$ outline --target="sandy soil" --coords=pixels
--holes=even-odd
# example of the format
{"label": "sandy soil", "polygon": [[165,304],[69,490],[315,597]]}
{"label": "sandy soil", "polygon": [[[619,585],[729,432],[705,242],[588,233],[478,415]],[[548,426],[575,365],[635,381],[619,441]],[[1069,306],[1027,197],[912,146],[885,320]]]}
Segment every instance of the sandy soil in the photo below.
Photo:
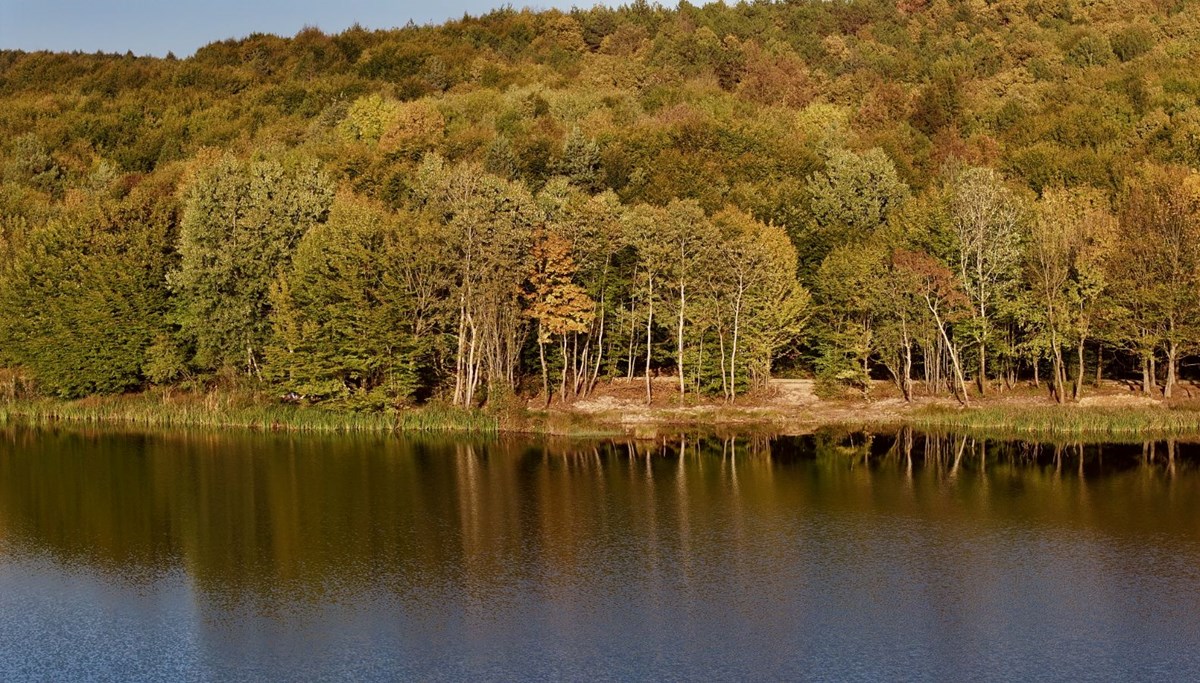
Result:
{"label": "sandy soil", "polygon": [[[813,379],[773,379],[765,389],[752,395],[742,396],[732,403],[689,395],[680,400],[676,378],[668,377],[652,378],[653,401],[647,405],[645,380],[641,378],[600,383],[591,396],[566,403],[554,402],[549,411],[635,432],[658,425],[743,426],[760,424],[785,433],[807,433],[824,424],[883,423],[901,420],[914,411],[930,407],[960,409],[959,404],[952,397],[918,395],[912,403],[906,403],[892,384],[879,381],[872,386],[869,399],[851,398],[840,400],[823,399],[817,395]],[[1110,409],[1123,407],[1138,408],[1184,404],[1195,408],[1200,397],[1200,385],[1190,382],[1179,385],[1176,399],[1169,402],[1143,395],[1129,382],[1105,381],[1100,387],[1086,386],[1078,406]],[[1030,382],[1008,388],[997,386],[985,397],[972,397],[971,407],[1008,406],[1032,407],[1054,405],[1046,386],[1034,387]],[[535,398],[528,407],[537,411],[543,407]]]}

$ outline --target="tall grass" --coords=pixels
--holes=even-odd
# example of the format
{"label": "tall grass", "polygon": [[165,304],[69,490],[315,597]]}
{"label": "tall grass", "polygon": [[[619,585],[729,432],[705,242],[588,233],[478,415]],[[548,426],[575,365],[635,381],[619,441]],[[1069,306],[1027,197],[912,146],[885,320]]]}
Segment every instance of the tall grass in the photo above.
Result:
{"label": "tall grass", "polygon": [[903,417],[901,423],[922,430],[944,430],[978,432],[1019,437],[1040,436],[1060,437],[1079,436],[1124,438],[1147,436],[1200,436],[1200,409],[1146,406],[1118,408],[1066,406],[990,406],[967,409],[941,408],[923,408]]}
{"label": "tall grass", "polygon": [[428,406],[411,410],[380,412],[337,412],[314,407],[258,402],[241,397],[206,397],[202,400],[164,400],[145,394],[139,395],[70,401],[48,400],[18,401],[0,406],[0,422],[40,425],[70,423],[90,425],[117,424],[147,427],[205,427],[240,428],[269,431],[362,433],[369,432],[443,432],[494,433],[498,431],[497,419],[483,412],[440,406]]}
{"label": "tall grass", "polygon": [[417,409],[402,411],[394,415],[394,429],[403,432],[461,432],[485,434],[496,434],[499,430],[499,421],[494,415],[478,409],[469,410],[441,405],[428,405]]}

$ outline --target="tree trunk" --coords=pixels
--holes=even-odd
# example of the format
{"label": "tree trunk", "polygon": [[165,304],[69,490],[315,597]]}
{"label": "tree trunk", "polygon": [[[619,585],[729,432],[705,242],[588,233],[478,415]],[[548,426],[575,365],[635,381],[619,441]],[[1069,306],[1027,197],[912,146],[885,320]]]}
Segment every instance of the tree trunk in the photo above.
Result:
{"label": "tree trunk", "polygon": [[561,334],[561,345],[562,367],[561,376],[560,397],[563,402],[567,402],[568,373],[570,364],[573,364],[573,359],[568,359],[568,350],[566,333]]}
{"label": "tree trunk", "polygon": [[652,401],[652,385],[650,373],[652,342],[652,327],[654,307],[653,306],[653,279],[650,279],[649,292],[649,310],[646,328],[646,341],[645,374],[646,402],[648,406]]}
{"label": "tree trunk", "polygon": [[1062,404],[1065,399],[1064,387],[1065,381],[1065,371],[1061,351],[1056,344],[1052,350],[1053,380],[1051,384],[1051,390],[1056,403]]}
{"label": "tree trunk", "polygon": [[631,302],[630,306],[631,320],[630,339],[628,351],[627,366],[627,378],[630,383],[633,380],[635,375],[635,365],[637,330],[637,325],[634,302]]}
{"label": "tree trunk", "polygon": [[1176,342],[1172,341],[1168,343],[1167,352],[1167,360],[1168,362],[1167,375],[1163,393],[1164,397],[1168,399],[1172,397],[1173,390],[1177,377],[1178,351],[1178,346]]}
{"label": "tree trunk", "polygon": [[729,391],[728,379],[726,371],[725,344],[725,333],[723,328],[718,328],[718,335],[720,359],[720,366],[723,394],[726,401],[731,399]]}
{"label": "tree trunk", "polygon": [[591,394],[598,380],[602,361],[605,354],[604,344],[606,313],[604,305],[604,297],[602,294],[601,305],[601,315],[600,319],[598,339],[596,347],[596,358],[594,371],[585,388],[585,397]]}
{"label": "tree trunk", "polygon": [[475,392],[478,386],[480,370],[480,361],[477,356],[478,341],[477,337],[478,333],[473,320],[468,320],[468,330],[470,334],[470,341],[468,345],[467,366],[466,364],[467,374],[463,406],[468,407],[473,405]]}
{"label": "tree trunk", "polygon": [[987,368],[986,357],[986,345],[985,341],[981,339],[978,345],[979,355],[979,374],[977,380],[978,389],[980,396],[984,396],[986,392],[987,377],[986,372]]}
{"label": "tree trunk", "polygon": [[948,351],[953,367],[958,385],[958,390],[961,395],[959,399],[963,405],[969,407],[969,398],[966,387],[964,374],[959,359],[957,351],[947,339]]}
{"label": "tree trunk", "polygon": [[586,344],[582,357],[580,354],[578,342],[578,332],[572,334],[571,373],[571,382],[572,396],[577,397],[581,388],[581,372],[580,367],[586,363],[586,355],[587,351]]}
{"label": "tree trunk", "polygon": [[951,359],[957,383],[958,400],[965,406],[969,406],[969,398],[966,388],[964,375],[957,351],[951,342],[936,307],[927,295],[926,302],[929,309],[934,316],[937,327]]}
{"label": "tree trunk", "polygon": [[1077,353],[1078,367],[1074,389],[1073,400],[1078,401],[1082,398],[1082,391],[1083,379],[1085,375],[1085,338],[1081,336],[1077,349]]}
{"label": "tree trunk", "polygon": [[464,365],[466,334],[466,318],[464,305],[460,302],[457,350],[455,368],[456,372],[455,377],[455,385],[453,403],[457,406],[463,404],[464,377]]}
{"label": "tree trunk", "polygon": [[921,355],[923,362],[922,375],[925,387],[926,393],[929,394],[935,393],[934,385],[932,379],[930,355],[930,345],[923,341],[919,343]]}
{"label": "tree trunk", "polygon": [[913,399],[913,395],[911,375],[912,363],[912,344],[907,339],[904,344],[903,376],[902,383],[902,391],[904,398],[907,403],[911,403]]}
{"label": "tree trunk", "polygon": [[548,375],[548,368],[545,355],[545,343],[539,329],[538,340],[539,354],[541,366],[543,383],[543,392],[545,396],[545,406],[549,407],[551,400]]}
{"label": "tree trunk", "polygon": [[1143,354],[1142,363],[1142,375],[1143,373],[1142,388],[1143,394],[1148,395],[1152,394],[1152,387],[1154,382],[1153,375],[1153,362],[1152,358]]}
{"label": "tree trunk", "polygon": [[738,348],[740,325],[740,311],[743,294],[743,287],[739,282],[739,288],[735,303],[732,340],[729,371],[729,397],[731,401],[736,401],[736,359]]}
{"label": "tree trunk", "polygon": [[684,333],[685,311],[686,296],[685,295],[685,286],[681,280],[679,289],[680,297],[680,301],[677,332],[677,369],[679,376],[680,399],[681,401],[686,393],[686,387],[684,365]]}
{"label": "tree trunk", "polygon": [[1064,358],[1061,347],[1056,350],[1058,373],[1056,380],[1056,392],[1058,395],[1058,402],[1061,404],[1066,402],[1069,398],[1070,386],[1068,361]]}

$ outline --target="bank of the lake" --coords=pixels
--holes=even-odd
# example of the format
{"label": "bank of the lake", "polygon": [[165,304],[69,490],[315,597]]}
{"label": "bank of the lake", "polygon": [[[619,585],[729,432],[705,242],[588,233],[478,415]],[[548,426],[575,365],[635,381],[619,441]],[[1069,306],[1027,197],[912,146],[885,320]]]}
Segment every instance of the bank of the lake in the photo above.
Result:
{"label": "bank of the lake", "polygon": [[1019,438],[1069,438],[1200,437],[1200,401],[1187,397],[1170,401],[1156,400],[1111,387],[1078,403],[1057,405],[1034,391],[998,392],[965,408],[945,398],[922,397],[910,403],[885,394],[872,400],[821,400],[810,393],[781,391],[745,398],[734,404],[660,395],[652,403],[610,390],[590,399],[544,406],[535,400],[510,404],[505,410],[461,409],[438,403],[388,412],[349,412],[281,401],[278,397],[262,392],[222,391],[203,393],[157,390],[134,394],[69,400],[45,398],[13,401],[0,405],[0,420],[5,422],[162,427],[240,428],[267,431],[342,433],[429,432],[491,434],[503,432],[582,437],[628,436],[647,437],[681,431],[752,431],[779,434],[804,434],[831,427],[852,430],[910,427],[926,431],[950,431]]}

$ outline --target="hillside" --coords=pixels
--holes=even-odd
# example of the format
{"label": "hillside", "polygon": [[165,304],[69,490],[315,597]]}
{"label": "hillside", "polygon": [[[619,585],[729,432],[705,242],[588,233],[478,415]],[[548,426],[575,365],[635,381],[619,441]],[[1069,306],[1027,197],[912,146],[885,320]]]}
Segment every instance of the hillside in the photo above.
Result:
{"label": "hillside", "polygon": [[502,402],[514,392],[574,400],[608,377],[676,376],[681,391],[734,400],[781,370],[817,377],[822,393],[854,391],[886,377],[909,395],[915,382],[960,399],[1037,375],[1064,401],[1079,398],[1096,372],[1140,379],[1147,392],[1170,393],[1200,335],[1200,72],[1200,4],[1184,0],[802,1],[665,9],[639,2],[620,9],[534,12],[506,10],[431,27],[252,37],[209,44],[187,59],[0,51],[0,363],[9,368],[11,392],[77,397],[164,385],[265,384],[309,402],[366,411],[438,399],[465,406]]}

